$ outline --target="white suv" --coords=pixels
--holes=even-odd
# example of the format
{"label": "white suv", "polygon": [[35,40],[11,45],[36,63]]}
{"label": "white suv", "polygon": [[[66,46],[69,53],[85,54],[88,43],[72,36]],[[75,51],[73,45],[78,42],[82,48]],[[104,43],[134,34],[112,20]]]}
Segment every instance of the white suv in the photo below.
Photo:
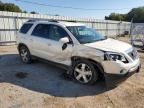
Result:
{"label": "white suv", "polygon": [[116,83],[128,77],[134,73],[139,71],[140,67],[140,62],[138,54],[136,50],[130,45],[126,43],[105,37],[97,33],[97,31],[91,28],[87,27],[83,24],[72,22],[48,21],[30,20],[24,23],[19,32],[17,37],[17,41],[18,49],[21,59],[25,63],[31,63],[33,58],[39,58],[43,60],[50,61],[58,65],[59,63],[63,67],[69,71],[66,72],[72,76],[79,82],[85,84],[93,84],[98,80],[100,76],[104,76],[106,80],[111,82]]}

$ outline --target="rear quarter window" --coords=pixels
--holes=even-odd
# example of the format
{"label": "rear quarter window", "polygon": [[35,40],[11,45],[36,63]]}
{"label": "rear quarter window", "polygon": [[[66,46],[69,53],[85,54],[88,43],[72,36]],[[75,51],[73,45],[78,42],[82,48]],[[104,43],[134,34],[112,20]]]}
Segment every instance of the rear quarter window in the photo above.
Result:
{"label": "rear quarter window", "polygon": [[21,33],[26,34],[32,26],[34,24],[25,24],[21,27],[20,32]]}

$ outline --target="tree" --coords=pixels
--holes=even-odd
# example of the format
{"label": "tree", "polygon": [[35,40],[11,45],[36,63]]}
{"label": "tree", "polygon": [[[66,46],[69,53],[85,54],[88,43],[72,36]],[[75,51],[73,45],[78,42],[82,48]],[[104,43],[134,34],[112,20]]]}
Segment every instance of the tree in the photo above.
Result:
{"label": "tree", "polygon": [[125,15],[124,14],[112,13],[108,16],[105,16],[106,21],[107,20],[110,20],[123,21],[125,20]]}
{"label": "tree", "polygon": [[27,11],[23,11],[23,13],[27,13]]}
{"label": "tree", "polygon": [[54,16],[61,16],[59,14],[55,14]]}
{"label": "tree", "polygon": [[33,14],[39,14],[37,12],[33,11],[29,13]]}
{"label": "tree", "polygon": [[144,7],[139,7],[137,8],[133,8],[126,16],[127,21],[131,21],[132,17],[133,18],[133,22],[140,23],[144,23]]}
{"label": "tree", "polygon": [[10,3],[2,3],[0,0],[0,11],[4,11],[17,12],[22,12],[22,11],[17,5]]}
{"label": "tree", "polygon": [[124,21],[129,21],[130,22],[133,18],[133,22],[138,23],[144,23],[144,7],[137,7],[139,8],[134,8],[129,12],[126,14],[111,13],[109,16],[105,16],[105,19],[108,20],[114,20],[121,21],[119,20]]}

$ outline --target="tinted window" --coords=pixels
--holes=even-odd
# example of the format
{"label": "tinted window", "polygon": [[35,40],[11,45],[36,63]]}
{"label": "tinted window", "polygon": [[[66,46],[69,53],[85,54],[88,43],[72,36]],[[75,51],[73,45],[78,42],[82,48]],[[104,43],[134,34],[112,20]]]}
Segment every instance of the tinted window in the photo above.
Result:
{"label": "tinted window", "polygon": [[62,28],[58,26],[54,25],[50,25],[49,34],[49,39],[55,40],[58,41],[60,40],[60,38],[68,36],[68,33]]}
{"label": "tinted window", "polygon": [[34,24],[25,24],[21,27],[20,32],[26,34],[32,26]]}
{"label": "tinted window", "polygon": [[49,34],[49,25],[47,24],[38,24],[35,28],[32,33],[32,35],[40,37],[46,38],[50,37],[48,36]]}

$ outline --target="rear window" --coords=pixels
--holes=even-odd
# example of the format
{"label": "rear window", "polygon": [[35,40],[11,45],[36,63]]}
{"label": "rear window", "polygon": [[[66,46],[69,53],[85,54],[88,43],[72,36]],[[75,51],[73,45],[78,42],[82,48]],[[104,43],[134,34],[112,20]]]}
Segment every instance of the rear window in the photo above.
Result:
{"label": "rear window", "polygon": [[20,32],[21,33],[22,33],[26,34],[32,26],[34,24],[25,24],[21,27]]}

